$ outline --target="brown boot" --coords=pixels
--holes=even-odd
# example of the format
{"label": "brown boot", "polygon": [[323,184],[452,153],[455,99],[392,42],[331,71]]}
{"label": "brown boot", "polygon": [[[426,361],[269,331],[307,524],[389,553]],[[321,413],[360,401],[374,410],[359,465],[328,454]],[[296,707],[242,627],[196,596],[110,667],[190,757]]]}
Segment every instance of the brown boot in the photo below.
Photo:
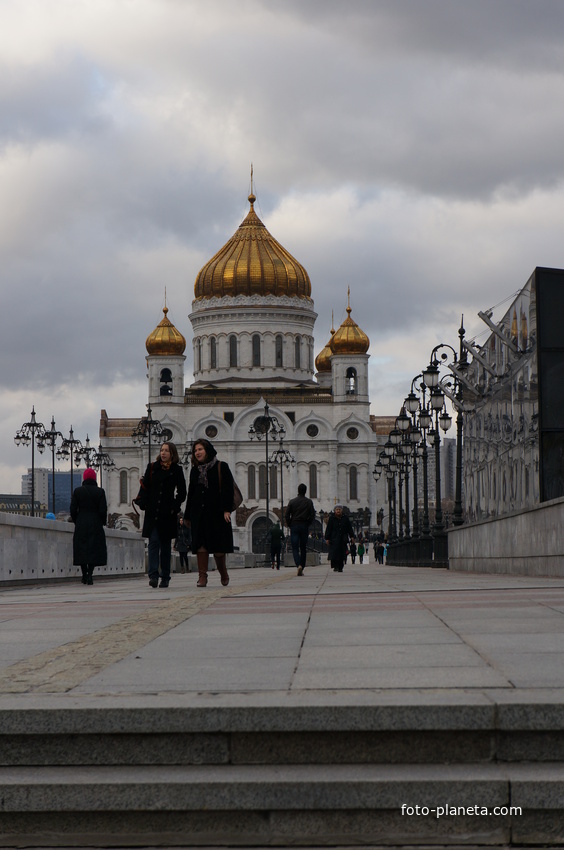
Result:
{"label": "brown boot", "polygon": [[208,552],[197,552],[198,578],[197,587],[206,587],[208,580],[208,566],[209,556]]}
{"label": "brown boot", "polygon": [[217,568],[221,578],[221,585],[226,587],[229,583],[229,577],[228,572],[226,566],[226,554],[215,554],[214,556]]}

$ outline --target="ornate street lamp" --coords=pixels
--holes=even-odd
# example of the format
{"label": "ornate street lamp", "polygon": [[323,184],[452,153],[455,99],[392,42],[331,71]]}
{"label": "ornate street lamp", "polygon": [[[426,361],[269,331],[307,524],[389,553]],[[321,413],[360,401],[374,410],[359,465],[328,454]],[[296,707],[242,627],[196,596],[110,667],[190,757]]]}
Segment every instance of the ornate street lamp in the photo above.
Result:
{"label": "ornate street lamp", "polygon": [[46,432],[42,423],[36,421],[36,415],[33,405],[30,420],[22,425],[15,435],[14,440],[17,445],[31,446],[32,450],[31,481],[31,516],[35,517],[35,480],[34,476],[35,470],[35,441]]}
{"label": "ornate street lamp", "polygon": [[77,468],[80,464],[80,457],[77,452],[82,448],[82,444],[80,440],[75,438],[73,429],[71,424],[68,438],[63,438],[62,444],[56,453],[58,460],[65,460],[70,458],[70,481],[71,497],[73,492],[73,461]]}
{"label": "ornate street lamp", "polygon": [[275,441],[284,437],[286,432],[283,425],[276,416],[270,414],[270,408],[266,400],[264,407],[264,414],[256,418],[249,428],[248,434],[251,441],[256,438],[259,442],[265,439],[265,456],[266,512],[265,549],[265,557],[269,562],[268,539],[268,531],[270,526],[269,505],[270,491],[269,456],[268,445],[269,437]]}
{"label": "ornate street lamp", "polygon": [[280,468],[280,483],[281,495],[280,499],[281,503],[281,528],[284,529],[284,508],[283,485],[283,469],[284,465],[288,469],[296,465],[296,461],[292,454],[283,446],[283,435],[280,436],[279,447],[270,455],[270,463],[278,463]]}
{"label": "ornate street lamp", "polygon": [[[132,433],[132,441],[141,447],[148,445],[148,451],[149,463],[151,462],[152,440],[155,439],[159,441],[165,439],[169,439],[172,435],[169,429],[163,428],[161,422],[152,418],[152,413],[151,406],[147,404],[147,416],[141,418]],[[141,464],[143,466],[143,458]]]}
{"label": "ornate street lamp", "polygon": [[115,463],[108,453],[104,452],[100,442],[98,449],[90,457],[89,465],[94,469],[99,470],[100,476],[100,487],[103,487],[103,468],[107,471],[115,468]]}
{"label": "ornate street lamp", "polygon": [[53,513],[56,513],[56,508],[55,461],[56,444],[59,437],[62,441],[63,437],[61,432],[55,429],[55,421],[52,415],[51,427],[49,431],[45,431],[37,437],[37,449],[42,453],[46,446],[50,448],[52,456],[52,509]]}

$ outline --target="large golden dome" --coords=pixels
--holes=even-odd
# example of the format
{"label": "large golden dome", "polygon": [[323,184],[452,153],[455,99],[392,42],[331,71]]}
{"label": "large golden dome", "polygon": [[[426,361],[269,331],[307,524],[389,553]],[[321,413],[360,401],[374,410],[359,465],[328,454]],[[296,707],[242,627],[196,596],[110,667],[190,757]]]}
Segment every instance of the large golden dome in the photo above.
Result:
{"label": "large golden dome", "polygon": [[168,309],[165,305],[163,309],[164,317],[151,334],[146,338],[146,349],[149,355],[182,355],[186,347],[186,341],[184,337],[176,328],[167,317]]}
{"label": "large golden dome", "polygon": [[346,307],[348,315],[339,328],[330,340],[330,346],[333,354],[365,354],[369,349],[370,341],[368,337],[351,317],[351,306]]}
{"label": "large golden dome", "polygon": [[248,198],[251,209],[233,236],[204,266],[197,275],[194,288],[196,300],[215,297],[245,295],[262,295],[311,297],[311,284],[307,271],[268,231],[254,210],[255,195],[251,193]]}

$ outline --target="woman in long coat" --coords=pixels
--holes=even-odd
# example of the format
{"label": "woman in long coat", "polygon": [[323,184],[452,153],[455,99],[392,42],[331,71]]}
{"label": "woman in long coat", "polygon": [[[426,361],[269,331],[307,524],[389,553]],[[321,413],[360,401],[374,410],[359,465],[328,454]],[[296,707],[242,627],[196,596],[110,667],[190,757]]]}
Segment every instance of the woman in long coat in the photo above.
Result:
{"label": "woman in long coat", "polygon": [[332,569],[338,572],[342,572],[346,558],[349,539],[353,541],[353,530],[348,516],[343,514],[343,507],[340,505],[335,505],[334,512],[330,515],[325,532],[325,536],[328,546],[328,557],[331,563]]}
{"label": "woman in long coat", "polygon": [[145,491],[146,503],[142,535],[148,539],[148,573],[150,586],[156,588],[159,584],[159,560],[160,564],[160,588],[168,588],[170,580],[171,556],[171,540],[176,538],[178,513],[186,497],[186,484],[177,449],[174,443],[168,441],[162,444],[157,459],[148,465],[141,482],[142,489]]}
{"label": "woman in long coat", "polygon": [[71,520],[75,523],[73,538],[73,564],[81,567],[83,584],[93,585],[93,573],[95,566],[103,566],[107,564],[107,549],[104,528],[107,518],[107,505],[105,491],[96,484],[96,472],[91,468],[87,468],[84,473],[82,486],[75,489],[72,496],[70,507]]}
{"label": "woman in long coat", "polygon": [[233,509],[234,491],[233,476],[227,463],[218,461],[216,450],[208,440],[203,439],[194,441],[192,451],[192,467],[189,479],[188,496],[185,515],[186,523],[191,527],[192,541],[192,552],[197,555],[198,571],[197,587],[206,587],[208,579],[209,553],[213,554],[223,587],[230,583],[226,563],[226,554],[233,551],[233,536],[231,524],[231,513]]}

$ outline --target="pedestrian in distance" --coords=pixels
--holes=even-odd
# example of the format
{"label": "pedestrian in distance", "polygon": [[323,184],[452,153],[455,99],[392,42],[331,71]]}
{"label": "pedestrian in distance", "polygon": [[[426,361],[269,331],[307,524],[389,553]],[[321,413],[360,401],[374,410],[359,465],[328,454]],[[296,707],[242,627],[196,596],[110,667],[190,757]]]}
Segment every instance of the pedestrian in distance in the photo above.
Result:
{"label": "pedestrian in distance", "polygon": [[[171,556],[172,541],[177,536],[177,516],[186,497],[186,486],[184,474],[179,459],[178,451],[174,443],[167,441],[162,444],[155,462],[149,462],[141,482],[146,504],[142,532],[143,537],[148,538],[148,564],[149,586],[167,588],[170,582]],[[160,566],[160,586],[159,583],[159,564]]]}
{"label": "pedestrian in distance", "polygon": [[347,548],[349,541],[354,542],[354,535],[351,523],[349,517],[344,514],[342,505],[335,505],[333,513],[330,515],[325,532],[325,536],[328,546],[328,557],[331,563],[332,569],[337,572],[343,572]]}
{"label": "pedestrian in distance", "polygon": [[298,485],[298,495],[289,501],[285,514],[286,523],[289,528],[293,555],[295,564],[298,568],[297,575],[302,576],[306,565],[307,551],[307,544],[309,529],[315,517],[315,510],[312,500],[306,497],[307,487],[303,483]]}
{"label": "pedestrian in distance", "polygon": [[[356,560],[357,552],[357,547],[353,540],[351,541],[348,547],[348,549],[351,559],[351,563],[355,564]],[[346,564],[346,560],[345,558],[345,562]]]}
{"label": "pedestrian in distance", "polygon": [[358,542],[357,551],[359,559],[359,563],[362,565],[365,552],[365,547],[363,542],[362,540]]}
{"label": "pedestrian in distance", "polygon": [[105,566],[107,562],[107,548],[104,528],[107,520],[107,504],[105,491],[97,485],[95,469],[88,468],[84,471],[82,485],[74,490],[71,500],[70,509],[71,520],[75,525],[73,537],[73,564],[81,567],[82,577],[82,584],[93,585],[93,573],[96,566]]}
{"label": "pedestrian in distance", "polygon": [[192,552],[196,554],[198,566],[198,587],[206,587],[208,582],[209,555],[213,554],[222,585],[226,586],[230,583],[226,563],[226,554],[233,552],[233,535],[231,523],[231,514],[234,503],[234,482],[232,473],[227,463],[218,460],[216,448],[206,439],[198,439],[193,444],[191,457],[192,465],[189,479],[188,496],[185,514],[186,524],[191,528],[192,542]]}
{"label": "pedestrian in distance", "polygon": [[182,513],[178,520],[178,525],[174,548],[179,553],[180,570],[181,574],[185,574],[188,570],[188,555],[191,545],[191,532],[185,522]]}
{"label": "pedestrian in distance", "polygon": [[377,560],[379,564],[384,564],[385,545],[383,540],[379,540],[377,544]]}
{"label": "pedestrian in distance", "polygon": [[280,569],[282,544],[284,537],[282,529],[279,522],[278,522],[270,528],[270,549],[271,565],[272,569]]}

